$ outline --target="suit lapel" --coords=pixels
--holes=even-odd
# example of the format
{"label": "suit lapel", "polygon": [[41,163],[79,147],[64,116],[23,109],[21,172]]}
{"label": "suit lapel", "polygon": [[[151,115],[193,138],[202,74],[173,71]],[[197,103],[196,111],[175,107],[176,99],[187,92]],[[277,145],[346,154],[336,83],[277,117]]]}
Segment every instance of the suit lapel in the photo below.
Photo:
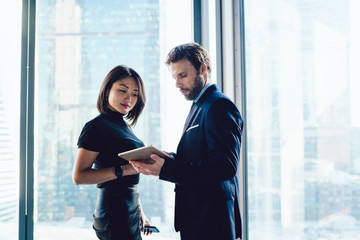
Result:
{"label": "suit lapel", "polygon": [[190,126],[190,125],[193,120],[198,108],[200,104],[198,103],[193,103],[191,107],[190,111],[185,122],[184,128],[183,130],[183,134]]}
{"label": "suit lapel", "polygon": [[185,122],[183,133],[184,134],[186,130],[190,127],[190,125],[193,121],[199,107],[212,92],[217,91],[217,88],[215,84],[212,85],[204,92],[200,98],[196,103],[194,101],[191,107],[190,111]]}

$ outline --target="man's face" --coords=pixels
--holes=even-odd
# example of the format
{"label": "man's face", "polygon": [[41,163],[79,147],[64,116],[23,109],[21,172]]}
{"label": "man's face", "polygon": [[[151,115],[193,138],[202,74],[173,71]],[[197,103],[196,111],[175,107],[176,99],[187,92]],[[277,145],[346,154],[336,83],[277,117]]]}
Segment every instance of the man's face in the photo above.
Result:
{"label": "man's face", "polygon": [[205,81],[203,75],[198,72],[188,59],[183,59],[183,60],[170,64],[170,68],[172,76],[176,81],[176,87],[180,89],[180,92],[184,95],[187,100],[194,100],[198,96],[202,89],[205,85]]}

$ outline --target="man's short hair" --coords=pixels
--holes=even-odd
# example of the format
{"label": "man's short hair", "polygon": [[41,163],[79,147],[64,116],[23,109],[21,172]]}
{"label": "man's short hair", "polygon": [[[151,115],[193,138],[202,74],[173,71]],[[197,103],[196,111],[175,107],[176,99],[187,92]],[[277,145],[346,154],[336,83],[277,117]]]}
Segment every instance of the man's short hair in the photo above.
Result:
{"label": "man's short hair", "polygon": [[179,45],[173,48],[168,54],[165,62],[168,67],[171,63],[175,63],[184,59],[186,59],[190,61],[197,71],[201,70],[200,69],[201,64],[204,63],[207,67],[207,69],[209,77],[211,76],[211,64],[208,51],[198,44],[194,42],[193,42],[185,44]]}

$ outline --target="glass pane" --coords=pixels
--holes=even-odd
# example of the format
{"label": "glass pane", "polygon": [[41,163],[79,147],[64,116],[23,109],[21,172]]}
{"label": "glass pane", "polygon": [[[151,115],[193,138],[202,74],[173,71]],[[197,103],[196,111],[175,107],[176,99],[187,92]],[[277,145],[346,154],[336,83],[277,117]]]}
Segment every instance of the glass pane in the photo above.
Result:
{"label": "glass pane", "polygon": [[[109,0],[105,1],[85,0],[47,1],[41,0],[37,3],[36,66],[36,91],[35,182],[35,216],[34,239],[97,239],[92,228],[92,216],[97,195],[96,185],[75,186],[72,181],[72,168],[77,150],[77,141],[82,128],[86,122],[98,115],[96,108],[97,95],[105,75],[116,65],[124,64],[135,69],[143,77],[146,90],[147,103],[134,132],[146,145],[151,144],[168,151],[175,151],[188,108],[175,109],[179,100],[183,105],[185,101],[175,87],[175,83],[171,78],[164,63],[167,52],[177,44],[192,40],[192,1],[124,0]],[[172,184],[161,182],[156,177],[142,177],[139,187],[142,205],[152,224],[156,225],[161,232],[147,239],[178,239],[178,234],[173,231],[173,215],[174,193]]]}
{"label": "glass pane", "polygon": [[0,31],[2,35],[0,39],[0,230],[0,239],[7,240],[18,239],[19,195],[19,137],[20,115],[20,84],[21,54],[21,20],[22,2],[18,0],[8,2],[0,8]]}
{"label": "glass pane", "polygon": [[338,239],[360,239],[360,183],[359,179],[360,167],[360,110],[359,106],[360,74],[360,2],[356,0],[305,1],[301,0],[284,1],[280,0],[260,0],[256,1],[245,1],[246,45],[247,104],[248,167],[249,239],[310,239]]}
{"label": "glass pane", "polygon": [[216,47],[217,41],[216,14],[216,0],[210,0],[206,1],[202,1],[201,6],[202,17],[201,15],[202,23],[202,46],[207,49],[210,57],[212,69],[211,77],[214,82],[219,85],[222,83],[215,82],[222,80],[217,78],[217,51]]}

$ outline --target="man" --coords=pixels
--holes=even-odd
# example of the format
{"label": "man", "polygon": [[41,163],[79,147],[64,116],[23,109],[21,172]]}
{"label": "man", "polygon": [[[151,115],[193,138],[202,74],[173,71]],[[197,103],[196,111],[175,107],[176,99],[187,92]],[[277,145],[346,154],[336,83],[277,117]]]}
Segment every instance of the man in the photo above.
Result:
{"label": "man", "polygon": [[183,133],[177,149],[177,154],[173,153],[174,159],[168,158],[164,159],[155,154],[150,155],[155,162],[151,164],[130,161],[138,172],[148,175],[160,176],[159,178],[176,184],[175,190],[176,194],[175,203],[175,229],[180,232],[181,240],[233,240],[241,237],[241,224],[239,200],[239,167],[241,138],[243,123],[240,113],[234,103],[220,92],[214,84],[210,84],[211,67],[208,52],[196,43],[188,43],[176,47],[169,52],[166,63],[169,67],[173,76],[176,81],[176,85],[187,100],[193,100],[193,104],[185,124]]}

